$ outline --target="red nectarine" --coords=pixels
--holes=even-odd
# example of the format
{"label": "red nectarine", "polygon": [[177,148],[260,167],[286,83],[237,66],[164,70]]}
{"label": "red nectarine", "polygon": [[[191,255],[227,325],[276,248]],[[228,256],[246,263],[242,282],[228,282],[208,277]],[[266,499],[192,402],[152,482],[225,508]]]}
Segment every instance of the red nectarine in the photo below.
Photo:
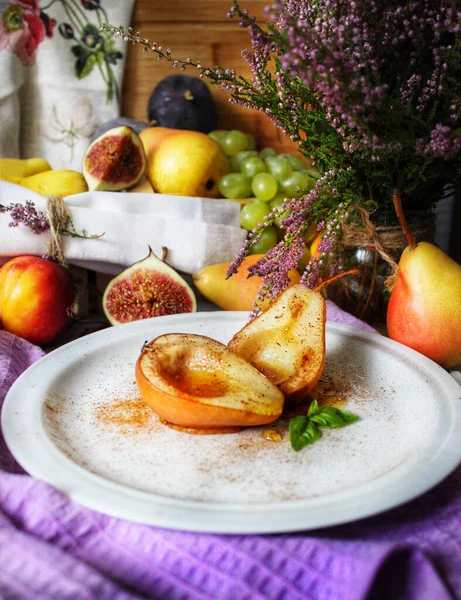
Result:
{"label": "red nectarine", "polygon": [[65,268],[58,264],[49,260],[29,255],[23,255],[10,260],[0,268],[0,321],[5,330],[38,345],[43,345],[51,341],[66,328],[70,320],[70,310],[75,294],[74,287],[70,276]]}

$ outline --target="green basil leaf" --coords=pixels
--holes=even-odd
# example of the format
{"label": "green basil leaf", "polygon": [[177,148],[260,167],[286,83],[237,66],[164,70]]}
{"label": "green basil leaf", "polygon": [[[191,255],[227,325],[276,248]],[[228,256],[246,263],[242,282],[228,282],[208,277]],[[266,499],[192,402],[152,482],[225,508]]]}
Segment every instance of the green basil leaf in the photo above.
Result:
{"label": "green basil leaf", "polygon": [[295,417],[290,419],[289,424],[289,430],[290,440],[292,447],[295,451],[299,451],[303,446],[300,445],[300,440],[304,431],[305,431],[308,421],[308,417],[301,415]]}
{"label": "green basil leaf", "polygon": [[359,417],[347,411],[343,411],[334,407],[327,406],[319,409],[318,413],[311,417],[311,420],[321,427],[330,428],[337,428],[345,426],[358,420]]}
{"label": "green basil leaf", "polygon": [[337,428],[345,426],[359,420],[358,416],[348,411],[346,411],[330,406],[319,406],[317,401],[313,399],[308,411],[307,416],[300,415],[290,419],[289,428],[291,446],[295,451],[299,451],[308,445],[312,444],[318,440],[321,436],[321,428]]}
{"label": "green basil leaf", "polygon": [[346,424],[351,424],[359,420],[360,418],[359,416],[355,414],[345,410],[337,409]]}
{"label": "green basil leaf", "polygon": [[290,440],[292,447],[295,451],[299,451],[308,445],[313,443],[318,440],[321,435],[319,428],[305,416],[301,415],[290,419],[289,426]]}
{"label": "green basil leaf", "polygon": [[316,399],[313,399],[311,403],[308,410],[307,416],[310,417],[318,413],[319,409],[318,403]]}
{"label": "green basil leaf", "polygon": [[310,419],[320,427],[329,428],[335,428],[344,426],[346,424],[342,418],[334,413],[329,413],[323,412],[314,416]]}

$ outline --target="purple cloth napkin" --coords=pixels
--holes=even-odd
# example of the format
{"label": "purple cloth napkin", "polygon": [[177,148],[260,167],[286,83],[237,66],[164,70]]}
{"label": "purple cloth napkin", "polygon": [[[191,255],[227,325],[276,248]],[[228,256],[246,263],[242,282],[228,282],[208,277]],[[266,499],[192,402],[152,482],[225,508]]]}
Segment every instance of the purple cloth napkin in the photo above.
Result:
{"label": "purple cloth napkin", "polygon": [[[51,599],[62,600],[124,600],[142,598],[165,600],[434,600],[461,599],[461,468],[423,497],[379,516],[346,525],[312,532],[283,535],[228,536],[179,532],[136,524],[97,513],[73,503],[61,493],[21,472],[3,444],[0,451],[0,598],[7,600]],[[16,377],[43,354],[41,350],[0,330],[0,403]],[[328,320],[372,329],[328,303]]]}

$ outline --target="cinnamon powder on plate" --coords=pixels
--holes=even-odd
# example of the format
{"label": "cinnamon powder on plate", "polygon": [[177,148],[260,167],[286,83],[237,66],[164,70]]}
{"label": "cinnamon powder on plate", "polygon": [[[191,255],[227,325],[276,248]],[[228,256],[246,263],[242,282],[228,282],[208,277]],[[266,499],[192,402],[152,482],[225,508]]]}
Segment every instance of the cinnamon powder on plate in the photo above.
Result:
{"label": "cinnamon powder on plate", "polygon": [[135,397],[120,399],[114,399],[113,401],[99,405],[96,409],[96,416],[97,420],[105,424],[117,426],[121,431],[126,433],[136,431],[141,431],[152,426],[152,418],[154,414],[151,408],[145,403],[141,397]]}

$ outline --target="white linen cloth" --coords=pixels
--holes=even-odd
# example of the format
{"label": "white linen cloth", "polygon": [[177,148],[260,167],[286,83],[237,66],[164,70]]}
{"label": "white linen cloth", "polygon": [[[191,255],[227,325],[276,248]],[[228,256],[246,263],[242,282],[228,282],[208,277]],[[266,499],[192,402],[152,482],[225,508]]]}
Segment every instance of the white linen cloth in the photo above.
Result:
{"label": "white linen cloth", "polygon": [[[85,230],[89,234],[105,234],[98,239],[62,238],[64,255],[68,263],[111,275],[117,274],[130,265],[146,257],[149,245],[156,255],[162,257],[162,246],[168,249],[167,263],[181,271],[192,274],[207,265],[226,262],[234,259],[246,239],[246,231],[239,227],[240,203],[225,200],[155,194],[111,192],[86,192],[65,198],[65,204],[78,232]],[[25,254],[44,255],[47,251],[49,232],[36,235],[22,224],[17,227],[8,227],[11,220],[9,213],[0,213],[0,264],[14,256]],[[37,210],[46,210],[46,198],[21,186],[0,180],[0,204],[23,203],[28,199],[34,202]]]}

